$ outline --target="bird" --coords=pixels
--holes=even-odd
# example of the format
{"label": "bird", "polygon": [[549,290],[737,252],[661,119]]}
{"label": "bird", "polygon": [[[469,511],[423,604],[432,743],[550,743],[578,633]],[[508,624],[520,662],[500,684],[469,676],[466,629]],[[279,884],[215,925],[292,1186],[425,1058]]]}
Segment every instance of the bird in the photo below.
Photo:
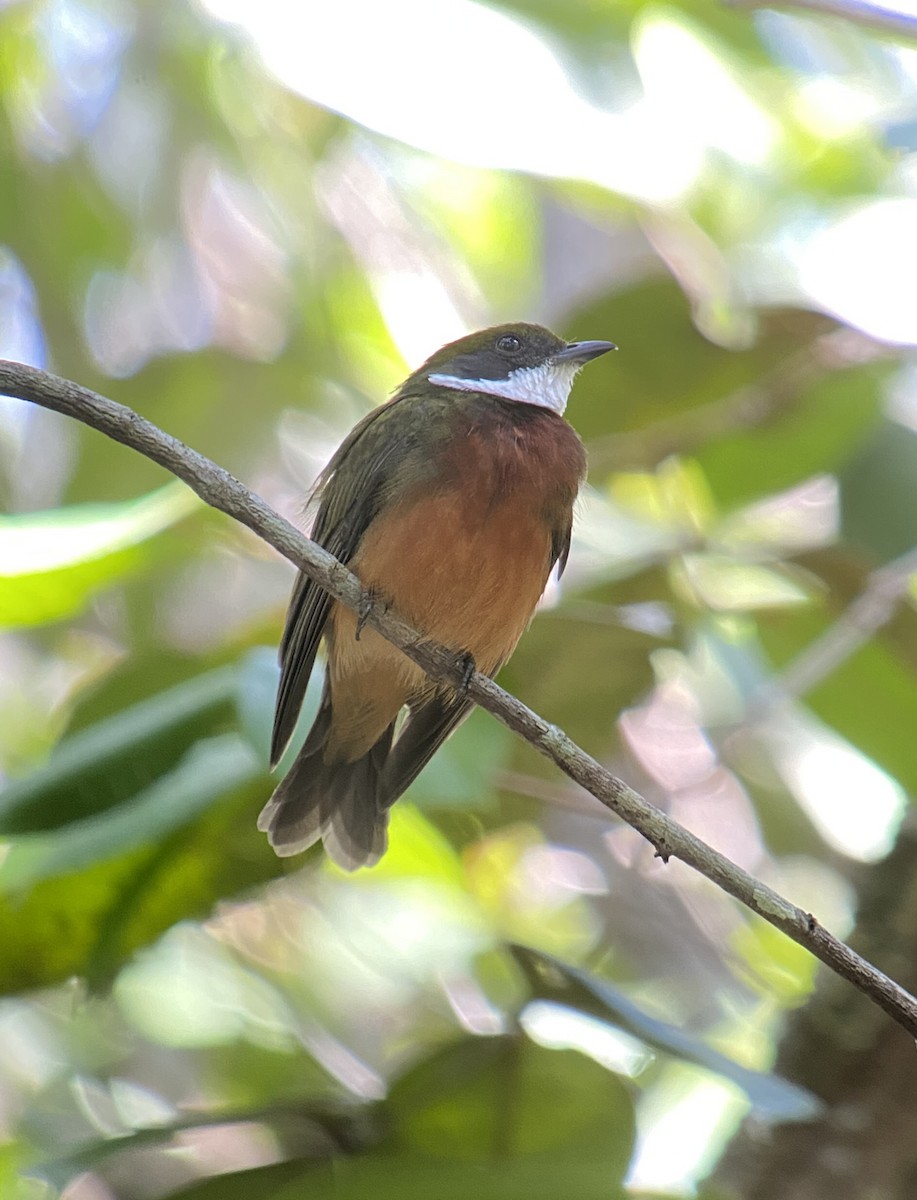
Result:
{"label": "bird", "polygon": [[[442,346],[350,431],[319,476],[312,496],[317,508],[311,538],[355,572],[370,596],[382,601],[422,634],[461,655],[468,668],[492,677],[508,659],[531,619],[553,568],[562,574],[569,554],[575,500],[587,470],[584,444],[563,415],[575,375],[584,364],[616,348],[610,341],[566,341],[538,324],[514,323],[487,328]],[[386,850],[390,809],[474,705],[463,689],[430,680],[420,667],[302,572],[293,589],[279,651],[280,671],[270,756],[275,767],[292,737],[320,643],[324,640],[326,666],[319,712],[295,760],[260,814],[258,825],[279,857],[293,856],[321,840],[327,855],[346,871],[376,864]]]}

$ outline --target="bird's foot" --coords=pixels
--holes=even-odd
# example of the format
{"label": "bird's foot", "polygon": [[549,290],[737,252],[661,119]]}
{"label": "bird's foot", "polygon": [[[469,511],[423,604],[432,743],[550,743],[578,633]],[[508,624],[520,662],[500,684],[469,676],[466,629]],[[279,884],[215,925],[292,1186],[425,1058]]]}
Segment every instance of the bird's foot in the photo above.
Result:
{"label": "bird's foot", "polygon": [[369,587],[364,590],[357,612],[357,619],[355,629],[355,640],[359,641],[362,633],[377,601],[379,597],[375,589]]}
{"label": "bird's foot", "polygon": [[477,669],[475,660],[473,656],[470,652],[462,652],[457,655],[456,664],[461,673],[461,682],[458,689],[463,692],[467,692],[473,677]]}

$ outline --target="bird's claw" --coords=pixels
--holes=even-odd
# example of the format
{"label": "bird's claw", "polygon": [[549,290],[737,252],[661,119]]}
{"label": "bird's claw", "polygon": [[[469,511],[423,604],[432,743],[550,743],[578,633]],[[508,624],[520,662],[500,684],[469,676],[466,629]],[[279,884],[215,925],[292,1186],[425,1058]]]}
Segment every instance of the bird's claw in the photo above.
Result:
{"label": "bird's claw", "polygon": [[369,587],[364,590],[356,612],[357,618],[355,629],[355,640],[359,641],[362,633],[370,617],[378,605],[379,612],[386,612],[390,607],[390,602],[375,587]]}
{"label": "bird's claw", "polygon": [[475,660],[473,656],[470,652],[462,652],[457,657],[457,666],[461,673],[460,691],[466,692],[477,669]]}
{"label": "bird's claw", "polygon": [[376,598],[376,596],[372,589],[366,589],[363,593],[357,611],[357,619],[355,629],[355,640],[359,641],[362,633],[371,614]]}

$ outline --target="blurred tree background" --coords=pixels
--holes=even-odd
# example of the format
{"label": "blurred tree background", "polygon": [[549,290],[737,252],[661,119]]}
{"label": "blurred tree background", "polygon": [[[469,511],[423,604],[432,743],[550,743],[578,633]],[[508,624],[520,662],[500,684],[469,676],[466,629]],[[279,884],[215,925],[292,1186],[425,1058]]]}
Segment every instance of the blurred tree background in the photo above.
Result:
{"label": "blurred tree background", "polygon": [[[611,337],[621,348],[578,381],[568,413],[589,447],[590,477],[563,586],[554,585],[501,682],[653,800],[913,988],[917,982],[917,852],[906,799],[917,789],[917,51],[907,27],[857,4],[857,19],[694,0],[400,0],[286,4],[276,0],[0,0],[0,354],[52,369],[127,404],[227,467],[294,520],[320,466],[349,427],[441,342],[497,320],[538,319],[570,338]],[[645,844],[487,716],[476,712],[394,810],[390,851],[378,869],[345,877],[316,854],[281,864],[254,825],[272,784],[265,769],[278,637],[293,568],[145,460],[86,428],[13,399],[0,402],[0,1194],[24,1200],[118,1200],[344,1197],[584,1197],[911,1198],[917,1193],[917,1093],[912,1041],[851,988],[816,971],[811,957],[676,861],[663,866]]]}

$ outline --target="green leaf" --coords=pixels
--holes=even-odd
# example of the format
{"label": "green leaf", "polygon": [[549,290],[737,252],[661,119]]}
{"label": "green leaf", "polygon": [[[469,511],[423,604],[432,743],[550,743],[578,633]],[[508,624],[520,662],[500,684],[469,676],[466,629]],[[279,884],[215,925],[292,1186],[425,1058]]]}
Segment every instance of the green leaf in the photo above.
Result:
{"label": "green leaf", "polygon": [[708,441],[696,455],[717,498],[721,505],[735,505],[789,488],[820,472],[834,472],[841,468],[880,421],[883,377],[889,372],[888,364],[854,367],[827,375],[808,384],[784,411],[777,411],[769,420]]}
{"label": "green leaf", "polygon": [[[295,1105],[285,1102],[249,1109],[241,1108],[196,1112],[170,1123],[142,1128],[80,1144],[57,1157],[46,1159],[34,1165],[30,1172],[61,1190],[76,1176],[124,1153],[151,1151],[174,1142],[185,1132],[217,1127],[229,1130],[236,1124],[263,1124],[290,1134],[300,1148],[300,1156],[268,1166],[218,1175],[182,1189],[176,1194],[201,1200],[205,1197],[273,1196],[282,1184],[322,1170],[322,1163],[333,1155],[340,1142],[360,1142],[360,1125],[369,1125],[360,1109],[345,1103],[320,1103],[307,1096]],[[307,1158],[303,1155],[304,1143],[315,1141],[315,1157]]]}
{"label": "green leaf", "polygon": [[[686,448],[659,436],[668,425],[674,435],[691,439],[687,451],[696,452],[696,410],[729,399],[746,386],[759,383],[773,365],[831,327],[824,318],[798,312],[773,314],[761,319],[760,335],[751,349],[734,350],[718,346],[702,335],[692,319],[690,301],[671,278],[650,278],[601,298],[571,316],[571,326],[586,331],[576,336],[602,336],[591,331],[600,330],[619,345],[620,353],[595,362],[577,383],[570,404],[571,419],[587,441],[603,438],[590,448],[590,460],[622,467],[646,467]],[[620,436],[626,430],[627,456],[622,462]],[[626,404],[608,405],[609,397],[626,397]]]}
{"label": "green leaf", "polygon": [[[654,679],[649,654],[660,645],[658,638],[612,622],[596,622],[579,618],[573,605],[570,612],[563,606],[538,615],[498,681],[537,711],[560,723],[573,739],[587,748],[607,743],[610,714],[621,712],[643,695]],[[512,760],[524,761],[526,770],[551,776],[557,771],[532,749],[514,738],[510,744]],[[618,583],[606,592],[592,591],[589,598],[603,598],[611,592],[619,603],[642,597],[646,592]]]}
{"label": "green leaf", "polygon": [[315,1200],[447,1200],[593,1200],[626,1200],[626,1192],[609,1181],[606,1166],[599,1155],[548,1155],[533,1161],[461,1163],[406,1153],[379,1151],[322,1161],[295,1160],[209,1178],[169,1194],[168,1200]]}
{"label": "green leaf", "polygon": [[630,1159],[635,1132],[632,1100],[620,1079],[577,1051],[547,1050],[521,1035],[461,1040],[416,1066],[395,1085],[389,1097],[398,1143],[414,1152],[438,1158],[500,1163],[531,1157],[546,1165],[554,1155],[575,1158],[580,1154],[592,1165],[602,1160],[607,1185],[623,1178]]}
{"label": "green leaf", "polygon": [[59,745],[45,764],[27,777],[6,786],[0,793],[0,833],[8,835],[53,829],[107,810],[125,802],[168,773],[199,737],[225,730],[231,722],[239,675],[231,668],[220,668],[192,679],[84,729]]}
{"label": "green leaf", "polygon": [[93,594],[142,565],[138,547],[200,507],[200,500],[184,485],[176,482],[138,499],[119,504],[89,504],[38,513],[0,517],[0,627],[32,626],[79,614]]}
{"label": "green leaf", "polygon": [[[267,766],[273,719],[273,713],[279,678],[279,669],[276,650],[265,646],[259,646],[248,652],[239,664],[235,696],[239,730]],[[315,670],[314,675],[321,674]]]}
{"label": "green leaf", "polygon": [[[913,795],[917,790],[917,741],[904,731],[917,729],[917,678],[913,658],[915,621],[913,611],[904,606],[900,626],[910,639],[910,647],[899,647],[887,629],[881,632],[835,668],[803,697],[803,703],[849,742],[882,767]],[[831,627],[834,619],[823,611],[798,610],[762,615],[759,625],[761,644],[778,666],[790,661]]]}
{"label": "green leaf", "polygon": [[755,1071],[738,1064],[693,1035],[646,1013],[613,985],[581,969],[521,946],[513,946],[511,951],[524,970],[537,997],[596,1016],[637,1037],[654,1048],[714,1072],[734,1083],[744,1091],[758,1114],[775,1121],[803,1120],[814,1116],[820,1109],[820,1102],[804,1089],[775,1075]]}
{"label": "green leaf", "polygon": [[[200,1181],[174,1194],[187,1200],[228,1200],[255,1195],[276,1200],[328,1196],[362,1198],[368,1195],[465,1200],[469,1192],[493,1200],[515,1197],[537,1200],[614,1200],[625,1195],[620,1185],[632,1152],[635,1132],[632,1099],[617,1077],[576,1052],[547,1050],[518,1035],[498,1038],[464,1038],[416,1066],[397,1082],[386,1100],[362,1107],[318,1104],[305,1097],[301,1105],[226,1115],[226,1120],[254,1120],[289,1129],[299,1147],[312,1129],[315,1156]],[[191,1118],[174,1126],[139,1130],[120,1138],[98,1141],[37,1167],[39,1173],[61,1187],[76,1173],[123,1152],[169,1143],[177,1131],[202,1123]],[[210,1124],[222,1123],[216,1113]]]}
{"label": "green leaf", "polygon": [[741,612],[772,608],[783,608],[807,603],[810,599],[809,579],[788,567],[772,566],[738,560],[728,555],[713,553],[685,554],[673,568],[676,585],[713,611]]}
{"label": "green leaf", "polygon": [[848,539],[872,552],[881,561],[892,559],[904,553],[917,544],[917,431],[886,419],[841,475],[842,513],[844,532]]}
{"label": "green leaf", "polygon": [[254,1200],[279,1200],[291,1183],[296,1187],[295,1195],[335,1196],[334,1172],[326,1161],[313,1162],[296,1159],[251,1169],[216,1175],[169,1194],[164,1200]]}
{"label": "green leaf", "polygon": [[228,734],[200,742],[192,748],[176,767],[113,811],[99,813],[50,832],[26,835],[14,840],[0,868],[0,892],[16,892],[48,877],[78,870],[140,846],[152,844],[193,819],[222,796],[255,779],[261,772],[254,752],[236,735]]}
{"label": "green leaf", "polygon": [[[778,311],[757,316],[758,335],[750,348],[727,349],[706,339],[694,324],[686,296],[670,281],[650,280],[601,300],[575,316],[576,327],[602,331],[620,345],[621,353],[596,362],[577,384],[571,402],[571,418],[588,442],[593,479],[601,469],[650,468],[673,454],[696,458],[720,507],[731,507],[792,486],[815,473],[840,468],[881,419],[882,384],[890,369],[888,362],[830,368],[819,365],[817,342],[833,327],[824,317],[797,311]],[[627,397],[626,406],[608,406],[608,395]],[[782,375],[798,354],[801,365]]]}
{"label": "green leaf", "polygon": [[270,788],[257,780],[219,798],[189,823],[177,826],[161,840],[134,848],[76,870],[40,879],[23,892],[0,894],[0,995],[62,982],[73,975],[84,976],[96,990],[110,982],[116,970],[130,955],[181,919],[206,917],[218,900],[277,876],[278,861],[255,826],[254,817]]}
{"label": "green leaf", "polygon": [[[335,1163],[333,1171],[312,1169],[299,1180],[269,1194],[273,1200],[368,1200],[470,1200],[607,1200],[626,1200],[626,1193],[616,1182],[600,1149],[593,1145],[590,1151],[580,1153],[548,1152],[528,1159],[496,1160],[485,1158],[473,1163],[452,1161],[412,1153],[360,1155]],[[193,1193],[184,1200],[200,1200]]]}
{"label": "green leaf", "polygon": [[444,744],[408,791],[407,795],[429,810],[448,807],[471,806],[478,810],[494,799],[496,773],[505,765],[513,743],[513,736],[504,726],[476,708],[469,718]]}
{"label": "green leaf", "polygon": [[[279,669],[276,649],[262,646],[249,651],[240,664],[236,693],[236,705],[239,728],[267,769],[275,702],[279,677]],[[318,711],[324,686],[324,671],[317,664],[310,677],[294,733],[278,765],[278,779],[288,770],[302,745]]]}

